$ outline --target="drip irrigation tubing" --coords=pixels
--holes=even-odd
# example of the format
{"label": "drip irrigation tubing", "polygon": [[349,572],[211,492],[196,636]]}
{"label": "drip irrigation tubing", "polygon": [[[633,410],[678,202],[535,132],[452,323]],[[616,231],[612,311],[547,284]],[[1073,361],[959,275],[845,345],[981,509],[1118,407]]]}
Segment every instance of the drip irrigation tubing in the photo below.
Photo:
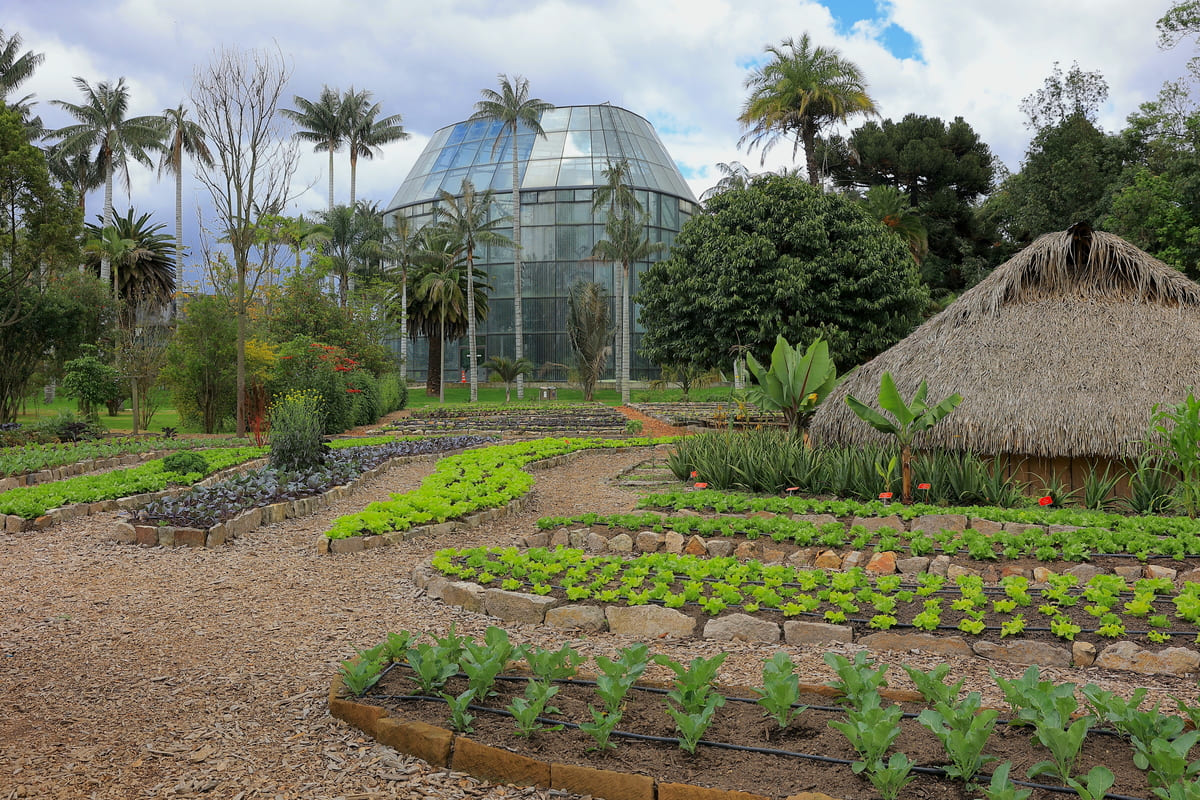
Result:
{"label": "drip irrigation tubing", "polygon": [[[769,748],[765,748],[699,739],[696,744],[719,749],[792,758],[840,766],[853,766],[855,760]],[[667,744],[681,745],[680,738],[642,734],[614,729],[608,735],[631,740]],[[424,695],[374,695],[376,699],[398,702],[434,702],[449,705],[447,698]],[[1010,778],[1011,783],[1022,787],[1063,794],[1078,794],[1075,790],[1066,786],[1030,782]],[[937,777],[949,777],[944,768],[913,765],[910,772]],[[493,714],[513,718],[513,713],[507,710],[473,704],[467,704],[467,710]],[[543,725],[564,727],[574,730],[580,729],[580,724],[538,716],[534,720]],[[1109,793],[1104,796],[1104,800],[1148,800],[1137,796]],[[991,779],[991,774],[980,772],[978,776],[980,782]]]}

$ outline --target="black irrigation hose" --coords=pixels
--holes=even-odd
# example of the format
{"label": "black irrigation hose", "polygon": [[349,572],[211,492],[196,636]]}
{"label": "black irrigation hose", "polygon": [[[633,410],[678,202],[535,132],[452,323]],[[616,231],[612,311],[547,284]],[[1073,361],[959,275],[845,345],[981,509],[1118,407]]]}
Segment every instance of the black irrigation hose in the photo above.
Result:
{"label": "black irrigation hose", "polygon": [[[769,748],[765,748],[699,739],[696,744],[719,749],[785,757],[841,766],[851,766],[855,760]],[[613,729],[609,735],[632,740],[675,745],[680,746],[680,738],[643,734]],[[1063,794],[1078,794],[1075,790],[1066,786],[1043,784],[1009,778],[1013,784],[1028,788]],[[435,702],[449,704],[445,698],[422,695],[376,695],[377,700]],[[935,777],[948,777],[944,768],[913,765],[910,771]],[[566,721],[536,716],[535,721],[545,725],[562,727],[576,730],[580,728],[579,724]],[[469,704],[466,709],[508,717],[515,716],[505,709]],[[1148,800],[1140,797],[1109,793],[1104,796],[1105,800]],[[981,779],[990,779],[992,774],[982,772],[977,775]]]}

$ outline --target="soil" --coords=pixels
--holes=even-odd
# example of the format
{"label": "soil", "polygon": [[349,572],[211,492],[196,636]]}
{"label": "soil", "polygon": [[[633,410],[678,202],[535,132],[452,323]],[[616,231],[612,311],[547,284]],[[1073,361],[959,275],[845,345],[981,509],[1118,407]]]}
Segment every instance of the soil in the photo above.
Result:
{"label": "soil", "polygon": [[[878,796],[865,777],[854,774],[848,764],[825,763],[804,756],[815,756],[852,761],[858,757],[843,734],[827,725],[832,720],[845,720],[847,714],[827,695],[807,694],[799,701],[808,707],[783,730],[754,703],[729,700],[716,713],[704,741],[786,751],[796,755],[782,755],[729,750],[701,744],[692,756],[673,743],[644,742],[614,736],[617,747],[604,753],[594,752],[595,740],[580,730],[540,731],[528,739],[520,737],[511,718],[476,710],[469,738],[483,744],[505,748],[542,760],[648,775],[661,781],[746,791],[779,798],[803,791],[821,791],[846,800],[867,800]],[[1132,796],[1149,796],[1145,774],[1133,764],[1131,746],[1115,736],[1095,733],[1087,738],[1074,772],[1084,776],[1093,766],[1105,765],[1117,777],[1111,792]],[[449,728],[449,710],[443,702],[388,699],[417,692],[407,667],[396,665],[362,701],[386,707],[391,715]],[[1050,757],[1048,751],[1031,740],[1031,729],[998,724],[984,752],[999,759],[993,765],[1011,761],[1010,778],[1021,780],[1032,765]],[[660,737],[678,737],[661,693],[635,689],[627,695],[619,730]],[[944,766],[948,759],[938,739],[910,715],[901,721],[901,732],[890,752],[904,752],[918,766]],[[568,681],[555,684],[560,688],[550,703],[561,711],[549,718],[573,723],[591,721],[588,705],[603,707],[591,687]],[[963,782],[919,773],[901,796],[969,800],[979,793],[966,791]],[[500,710],[525,692],[524,680],[499,680],[494,687],[498,694],[481,706]],[[444,692],[455,696],[468,688],[466,679],[458,676],[448,683]],[[902,702],[905,714],[917,715],[925,706]],[[725,691],[726,696],[753,700],[752,691]],[[1047,800],[1055,794],[1039,789],[1032,797]],[[1055,785],[1053,777],[1041,776],[1036,782]]]}

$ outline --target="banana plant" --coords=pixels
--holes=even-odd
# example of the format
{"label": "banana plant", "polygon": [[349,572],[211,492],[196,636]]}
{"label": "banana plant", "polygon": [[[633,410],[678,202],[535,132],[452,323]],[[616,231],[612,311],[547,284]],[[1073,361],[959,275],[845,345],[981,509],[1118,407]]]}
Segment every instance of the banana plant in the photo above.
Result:
{"label": "banana plant", "polygon": [[881,432],[895,436],[901,448],[902,504],[912,504],[912,479],[911,470],[912,442],[916,435],[927,430],[944,418],[962,402],[962,396],[956,393],[931,407],[926,401],[928,389],[926,380],[921,382],[912,400],[907,403],[901,396],[890,373],[884,371],[877,397],[879,407],[891,416],[890,420],[877,411],[850,395],[846,397],[847,404],[857,416]]}
{"label": "banana plant", "polygon": [[837,383],[836,368],[829,355],[828,344],[818,337],[802,355],[798,344],[794,349],[783,336],[779,335],[772,353],[769,369],[763,367],[752,354],[747,354],[746,363],[757,384],[746,389],[749,399],[763,409],[782,411],[791,433],[801,433],[807,441],[808,423],[816,409]]}

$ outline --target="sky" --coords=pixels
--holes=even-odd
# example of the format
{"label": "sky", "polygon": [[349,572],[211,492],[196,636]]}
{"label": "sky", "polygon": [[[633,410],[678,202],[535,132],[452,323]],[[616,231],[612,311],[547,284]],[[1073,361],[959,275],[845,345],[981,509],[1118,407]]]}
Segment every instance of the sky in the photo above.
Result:
{"label": "sky", "polygon": [[[73,121],[49,100],[83,101],[74,77],[95,83],[124,77],[130,89],[130,115],[155,114],[188,100],[195,72],[207,66],[220,49],[277,48],[291,69],[287,98],[316,98],[323,87],[369,89],[386,114],[400,113],[411,139],[385,146],[374,160],[359,162],[357,196],[386,206],[434,131],[469,117],[482,89],[496,87],[499,73],[527,77],[532,95],[559,106],[611,102],[649,119],[697,196],[721,178],[717,163],[740,161],[753,172],[802,164],[802,153],[793,163],[791,143],[779,143],[760,163],[761,152],[740,150],[738,115],[747,94],[743,82],[769,46],[807,32],[815,44],[834,47],[860,67],[883,118],[899,119],[909,113],[967,120],[1009,170],[1017,171],[1030,138],[1019,103],[1042,86],[1056,64],[1102,72],[1111,90],[1098,122],[1108,131],[1118,131],[1138,105],[1154,98],[1164,81],[1182,77],[1195,42],[1187,41],[1170,51],[1159,50],[1155,25],[1171,0],[776,0],[533,0],[501,3],[490,0],[339,0],[207,0],[201,4],[156,0],[7,0],[1,26],[5,35],[20,34],[24,49],[46,55],[43,64],[17,94],[35,93],[36,111],[52,129]],[[148,211],[174,231],[174,181],[139,166],[131,171],[129,191],[118,183],[114,207]],[[295,181],[299,192],[290,213],[314,212],[326,206],[328,157],[305,146]],[[185,243],[191,248],[206,196],[194,178],[185,179]],[[344,151],[335,158],[335,200],[349,202],[349,164]],[[100,210],[102,195],[88,197],[90,222]]]}

